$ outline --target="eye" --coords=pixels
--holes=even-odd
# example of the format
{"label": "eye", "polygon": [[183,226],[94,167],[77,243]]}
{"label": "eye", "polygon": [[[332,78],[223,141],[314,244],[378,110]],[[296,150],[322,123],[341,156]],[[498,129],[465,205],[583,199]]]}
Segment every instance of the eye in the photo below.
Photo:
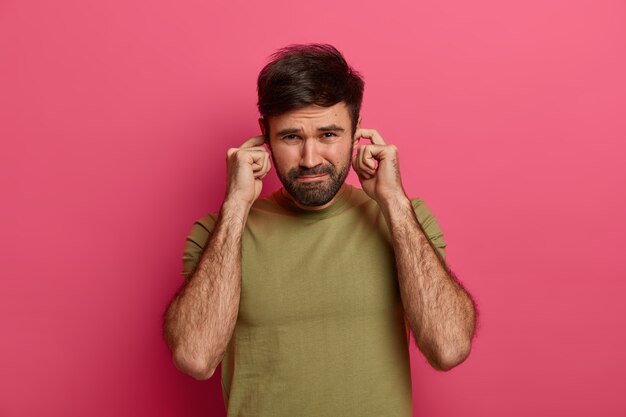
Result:
{"label": "eye", "polygon": [[[326,132],[325,134],[324,132],[324,137],[329,138],[338,136],[335,133],[331,132]],[[329,135],[331,136],[326,136]]]}
{"label": "eye", "polygon": [[293,134],[289,134],[291,135],[287,135],[283,137],[283,139],[290,140],[297,138],[297,136]]}

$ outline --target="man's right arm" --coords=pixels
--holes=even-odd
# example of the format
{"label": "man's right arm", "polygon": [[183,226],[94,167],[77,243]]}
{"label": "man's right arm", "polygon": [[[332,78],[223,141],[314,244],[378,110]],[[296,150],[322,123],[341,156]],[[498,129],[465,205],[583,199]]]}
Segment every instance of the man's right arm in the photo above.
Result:
{"label": "man's right arm", "polygon": [[262,146],[263,141],[262,137],[256,137],[249,140],[239,148],[228,150],[228,175],[229,187],[213,230],[193,274],[188,278],[169,306],[164,316],[163,331],[166,342],[172,353],[175,367],[198,380],[209,379],[222,359],[233,333],[238,314],[241,284],[241,238],[251,205],[258,197],[262,187],[261,180],[269,170],[269,159],[267,153]]}
{"label": "man's right arm", "polygon": [[164,325],[164,332],[166,341],[172,352],[175,365],[179,370],[200,380],[210,378],[223,356],[234,329],[239,307],[241,267],[240,261],[241,251],[241,237],[247,214],[242,208],[230,205],[225,202],[198,265],[168,309]]}

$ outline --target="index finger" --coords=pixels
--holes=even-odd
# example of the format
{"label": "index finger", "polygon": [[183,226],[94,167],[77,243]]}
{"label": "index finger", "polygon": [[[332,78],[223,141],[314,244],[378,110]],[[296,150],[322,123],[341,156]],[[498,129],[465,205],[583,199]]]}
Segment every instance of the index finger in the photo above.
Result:
{"label": "index finger", "polygon": [[358,138],[363,137],[368,139],[374,144],[381,145],[385,145],[386,143],[377,131],[373,129],[367,129],[359,128],[355,133],[356,137]]}
{"label": "index finger", "polygon": [[264,137],[265,136],[261,135],[260,136],[256,136],[249,139],[243,143],[240,147],[241,148],[247,148],[262,145],[265,141]]}

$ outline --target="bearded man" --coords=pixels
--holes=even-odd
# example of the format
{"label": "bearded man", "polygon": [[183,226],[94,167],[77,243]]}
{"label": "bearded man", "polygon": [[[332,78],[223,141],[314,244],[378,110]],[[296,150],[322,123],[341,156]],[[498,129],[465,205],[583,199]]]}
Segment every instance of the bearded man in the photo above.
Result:
{"label": "bearded man", "polygon": [[[222,391],[229,416],[412,416],[409,346],[411,329],[418,347],[435,370],[448,371],[469,356],[477,316],[473,300],[450,271],[445,260],[445,241],[439,224],[422,199],[406,196],[401,180],[397,148],[372,129],[361,128],[360,112],[364,82],[334,46],[324,44],[291,45],[276,52],[257,77],[260,134],[227,151],[227,191],[220,210],[197,220],[190,231],[183,254],[183,283],[164,315],[164,335],[178,369],[201,381],[211,377],[218,365],[222,364]],[[260,199],[264,178],[273,165],[283,187]],[[362,188],[344,183],[351,168],[355,170]]]}

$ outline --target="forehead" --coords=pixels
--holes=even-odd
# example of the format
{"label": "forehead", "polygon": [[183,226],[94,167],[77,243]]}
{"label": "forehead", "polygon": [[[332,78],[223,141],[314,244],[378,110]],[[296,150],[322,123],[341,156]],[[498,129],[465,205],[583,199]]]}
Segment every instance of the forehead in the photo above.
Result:
{"label": "forehead", "polygon": [[326,107],[312,105],[285,113],[281,115],[271,117],[269,121],[271,131],[276,132],[281,129],[292,128],[314,129],[321,126],[331,124],[335,124],[346,129],[349,127],[350,119],[348,109],[344,102],[340,102],[332,106]]}

